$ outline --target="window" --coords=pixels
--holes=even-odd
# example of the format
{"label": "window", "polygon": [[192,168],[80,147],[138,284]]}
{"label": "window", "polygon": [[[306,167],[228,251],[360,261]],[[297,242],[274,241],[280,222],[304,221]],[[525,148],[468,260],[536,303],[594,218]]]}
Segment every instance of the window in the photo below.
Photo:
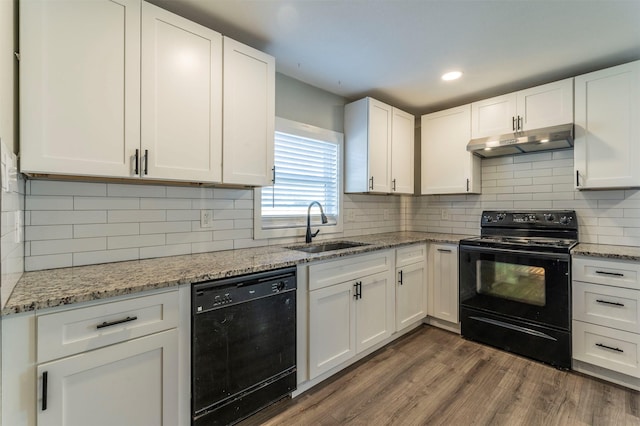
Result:
{"label": "window", "polygon": [[265,238],[304,235],[308,206],[313,201],[320,202],[329,221],[326,225],[321,225],[319,208],[315,206],[311,208],[312,218],[312,227],[322,229],[321,233],[342,232],[342,221],[340,215],[342,185],[340,168],[342,163],[342,134],[293,121],[277,118],[275,137],[275,170],[276,182],[273,186],[255,189],[254,238]]}

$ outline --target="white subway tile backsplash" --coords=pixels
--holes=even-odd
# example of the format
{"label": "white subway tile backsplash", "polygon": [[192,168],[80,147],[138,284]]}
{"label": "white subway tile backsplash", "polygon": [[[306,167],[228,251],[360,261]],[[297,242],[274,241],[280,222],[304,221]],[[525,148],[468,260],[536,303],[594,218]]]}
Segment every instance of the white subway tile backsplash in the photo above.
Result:
{"label": "white subway tile backsplash", "polygon": [[171,210],[183,210],[191,208],[191,199],[169,198],[140,198],[140,209],[158,210],[162,209]]}
{"label": "white subway tile backsplash", "polygon": [[139,248],[128,248],[128,249],[93,251],[77,253],[73,253],[72,261],[74,266],[79,266],[103,263],[123,261],[131,260],[135,260],[139,258]]}
{"label": "white subway tile backsplash", "polygon": [[83,224],[73,225],[73,238],[80,238],[97,237],[127,235],[136,235],[140,233],[140,226],[143,224],[135,223],[114,223],[110,224]]}
{"label": "white subway tile backsplash", "polygon": [[225,241],[219,241],[199,242],[195,242],[191,244],[192,249],[192,253],[200,253],[213,251],[230,250],[234,248],[234,241],[230,240]]}
{"label": "white subway tile backsplash", "polygon": [[66,239],[73,238],[73,225],[45,225],[43,226],[25,226],[25,239],[30,241],[35,240],[62,239]]}
{"label": "white subway tile backsplash", "polygon": [[141,259],[161,257],[191,254],[191,244],[187,243],[186,244],[166,245],[161,246],[143,247],[139,248],[139,258]]}
{"label": "white subway tile backsplash", "polygon": [[138,210],[140,207],[140,201],[136,198],[112,197],[74,197],[73,209],[77,211],[84,210]]}
{"label": "white subway tile backsplash", "polygon": [[107,248],[110,250],[128,248],[143,247],[165,245],[165,234],[149,234],[147,235],[115,236],[107,237]]}
{"label": "white subway tile backsplash", "polygon": [[64,195],[71,196],[107,196],[107,184],[101,183],[70,182],[64,181],[34,180],[29,182],[27,195],[56,196]]}
{"label": "white subway tile backsplash", "polygon": [[167,210],[166,215],[167,221],[191,221],[200,220],[200,210]]}
{"label": "white subway tile backsplash", "polygon": [[170,245],[175,244],[191,243],[200,242],[205,242],[212,241],[212,230],[207,232],[194,232],[172,233],[166,235],[166,244]]}
{"label": "white subway tile backsplash", "polygon": [[[128,184],[108,184],[107,191],[107,195],[111,197],[155,197],[162,198],[166,197],[167,191],[167,187],[163,186]],[[90,196],[95,194],[86,194]]]}
{"label": "white subway tile backsplash", "polygon": [[156,222],[140,223],[140,234],[153,234],[168,233],[183,232],[187,232],[191,231],[191,221],[169,221],[167,222]]}
{"label": "white subway tile backsplash", "polygon": [[170,198],[205,199],[209,199],[213,198],[214,188],[202,188],[180,187],[166,187],[166,197]]}
{"label": "white subway tile backsplash", "polygon": [[[28,210],[74,210],[74,197],[70,196],[42,196],[40,197],[31,197],[25,201],[25,208]],[[15,206],[7,206],[10,208]]]}
{"label": "white subway tile backsplash", "polygon": [[73,266],[73,257],[71,253],[67,253],[63,254],[50,255],[38,256],[27,256],[24,263],[25,271],[31,271],[47,269],[67,267]]}
{"label": "white subway tile backsplash", "polygon": [[97,238],[84,238],[74,239],[52,240],[31,241],[31,255],[34,256],[58,254],[100,250],[106,249],[106,238],[99,237]]}
{"label": "white subway tile backsplash", "polygon": [[108,212],[108,223],[133,222],[166,222],[166,210],[113,210]]}
{"label": "white subway tile backsplash", "polygon": [[37,211],[31,211],[29,225],[54,225],[63,224],[106,223],[107,219],[107,211],[49,211],[39,210]]}

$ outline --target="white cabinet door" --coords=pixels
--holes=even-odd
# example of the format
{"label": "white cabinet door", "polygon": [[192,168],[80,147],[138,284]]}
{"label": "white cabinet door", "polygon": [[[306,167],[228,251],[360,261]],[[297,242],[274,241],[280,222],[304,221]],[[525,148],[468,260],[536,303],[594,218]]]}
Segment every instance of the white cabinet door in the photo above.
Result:
{"label": "white cabinet door", "polygon": [[70,175],[128,177],[134,174],[133,153],[140,143],[140,0],[92,0],[88,1],[20,1],[20,53],[21,171],[33,173],[56,173]]}
{"label": "white cabinet door", "polygon": [[472,139],[499,135],[516,131],[517,101],[516,93],[512,93],[472,103],[472,131],[471,129]]}
{"label": "white cabinet door", "polygon": [[381,102],[371,99],[369,100],[369,122],[368,137],[369,141],[368,152],[370,191],[387,193],[391,192],[390,162],[391,154],[392,120],[393,108]]}
{"label": "white cabinet door", "polygon": [[412,115],[394,107],[392,110],[391,167],[391,189],[394,194],[414,194],[414,151],[415,129],[415,117]]}
{"label": "white cabinet door", "polygon": [[630,63],[583,75],[575,78],[575,145],[574,152],[576,183],[577,189],[602,188],[619,188],[640,186],[640,118],[640,60]]}
{"label": "white cabinet door", "polygon": [[360,286],[360,296],[356,302],[356,354],[367,349],[391,336],[394,324],[394,302],[394,289],[393,285],[390,281],[388,272],[384,272],[366,277],[359,280]]}
{"label": "white cabinet door", "polygon": [[518,116],[521,120],[521,128],[518,130],[530,130],[570,123],[573,123],[573,78],[567,79],[523,90],[517,93],[517,112]]}
{"label": "white cabinet door", "polygon": [[355,286],[354,281],[322,288],[309,292],[309,368],[310,380],[348,360],[356,354],[356,334],[355,325],[356,321],[355,306]]}
{"label": "white cabinet door", "polygon": [[141,136],[142,174],[144,178],[208,182],[221,182],[222,163],[222,36],[214,31],[148,3],[143,3],[142,23]]}
{"label": "white cabinet door", "polygon": [[[39,383],[37,422],[39,426],[56,425],[74,426],[153,425],[174,425],[178,423],[178,332],[174,329],[111,346],[39,365],[37,371]],[[46,389],[43,388],[43,377],[47,378]]]}
{"label": "white cabinet door", "polygon": [[275,98],[275,61],[273,57],[224,36],[223,93],[223,183],[258,186],[271,185],[274,162]]}
{"label": "white cabinet door", "polygon": [[459,298],[458,289],[458,250],[457,245],[445,244],[431,244],[429,247],[429,256],[430,274],[428,300],[428,312],[430,316],[454,323],[458,323],[458,302]]}
{"label": "white cabinet door", "polygon": [[471,105],[458,107],[421,116],[421,191],[422,195],[431,194],[448,194],[481,193],[481,159],[467,151],[466,147],[471,137]]}
{"label": "white cabinet door", "polygon": [[427,316],[425,298],[427,282],[426,267],[425,262],[419,262],[396,269],[396,330],[399,331],[411,325]]}

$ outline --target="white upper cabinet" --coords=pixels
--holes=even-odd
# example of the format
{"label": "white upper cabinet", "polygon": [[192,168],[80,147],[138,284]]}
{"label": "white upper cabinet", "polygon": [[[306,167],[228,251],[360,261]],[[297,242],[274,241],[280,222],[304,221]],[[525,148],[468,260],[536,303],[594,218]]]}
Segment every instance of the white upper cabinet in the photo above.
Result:
{"label": "white upper cabinet", "polygon": [[140,0],[94,1],[20,1],[20,68],[21,172],[50,173],[98,176],[130,177],[134,173],[133,154],[140,143]]}
{"label": "white upper cabinet", "polygon": [[21,83],[21,171],[26,173],[148,179],[247,185],[269,185],[272,179],[275,106],[275,61],[273,57],[223,37],[219,33],[140,0],[94,0],[78,1],[62,0],[58,1],[26,1],[20,3]]}
{"label": "white upper cabinet", "polygon": [[412,115],[394,107],[392,113],[391,175],[391,191],[395,194],[413,194],[414,190],[414,152],[415,130],[415,117]]}
{"label": "white upper cabinet", "polygon": [[580,189],[615,188],[636,187],[640,186],[640,103],[640,60],[630,63],[602,70],[576,77],[575,82],[576,91],[575,98],[575,133],[574,148],[576,188]]}
{"label": "white upper cabinet", "polygon": [[559,125],[573,122],[573,78],[559,81],[496,97],[472,103],[472,123],[471,138],[477,138],[486,137]]}
{"label": "white upper cabinet", "polygon": [[222,154],[222,36],[214,31],[148,3],[143,3],[142,25],[141,136],[142,173],[145,178],[213,182],[221,182]]}
{"label": "white upper cabinet", "polygon": [[480,158],[467,151],[466,147],[471,137],[471,105],[458,107],[421,116],[421,194],[448,194],[481,193],[481,162]]}
{"label": "white upper cabinet", "polygon": [[345,105],[345,192],[398,193],[413,193],[413,149],[415,118],[409,114],[369,97]]}
{"label": "white upper cabinet", "polygon": [[223,95],[224,99],[223,124],[223,183],[259,186],[272,184],[274,161],[275,99],[275,58],[224,36],[224,65],[223,78],[224,84]]}

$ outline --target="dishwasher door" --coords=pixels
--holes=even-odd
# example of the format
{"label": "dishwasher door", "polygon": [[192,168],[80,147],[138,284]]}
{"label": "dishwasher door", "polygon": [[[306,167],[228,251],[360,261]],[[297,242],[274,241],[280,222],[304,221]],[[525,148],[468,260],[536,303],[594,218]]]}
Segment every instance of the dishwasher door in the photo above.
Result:
{"label": "dishwasher door", "polygon": [[295,390],[296,382],[296,293],[294,276],[281,274],[243,277],[243,281],[229,280],[223,284],[206,287],[194,285],[193,290],[192,349],[192,390],[193,424],[202,425],[228,424],[236,422]]}

